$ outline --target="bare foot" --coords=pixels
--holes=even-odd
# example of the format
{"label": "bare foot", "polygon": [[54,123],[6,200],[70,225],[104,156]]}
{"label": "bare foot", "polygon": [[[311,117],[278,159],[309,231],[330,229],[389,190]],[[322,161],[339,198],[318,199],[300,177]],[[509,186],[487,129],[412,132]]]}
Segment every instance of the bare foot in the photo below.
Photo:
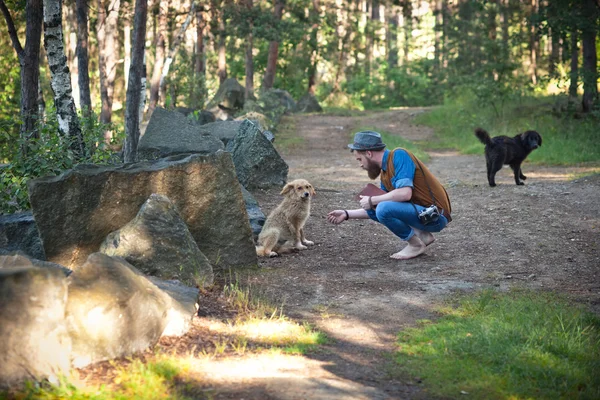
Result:
{"label": "bare foot", "polygon": [[425,243],[417,236],[415,235],[408,241],[408,245],[404,249],[399,252],[393,254],[389,257],[396,259],[401,260],[413,259],[412,258],[416,257],[424,252],[426,248]]}
{"label": "bare foot", "polygon": [[413,227],[416,237],[417,235],[425,245],[425,246],[429,246],[431,244],[435,241],[435,237],[429,232],[421,230],[418,229]]}

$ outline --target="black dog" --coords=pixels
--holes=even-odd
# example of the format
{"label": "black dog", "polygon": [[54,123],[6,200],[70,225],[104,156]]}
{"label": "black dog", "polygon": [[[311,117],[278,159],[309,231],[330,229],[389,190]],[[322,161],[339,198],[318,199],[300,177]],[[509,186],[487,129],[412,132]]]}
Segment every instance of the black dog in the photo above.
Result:
{"label": "black dog", "polygon": [[487,169],[487,174],[489,185],[495,187],[495,174],[501,169],[504,164],[510,165],[514,173],[515,181],[517,185],[525,185],[520,179],[526,179],[521,170],[521,164],[530,153],[537,148],[542,145],[542,138],[538,132],[529,130],[513,137],[503,136],[498,136],[491,138],[487,132],[481,128],[477,128],[474,133],[480,141],[485,144],[485,153]]}

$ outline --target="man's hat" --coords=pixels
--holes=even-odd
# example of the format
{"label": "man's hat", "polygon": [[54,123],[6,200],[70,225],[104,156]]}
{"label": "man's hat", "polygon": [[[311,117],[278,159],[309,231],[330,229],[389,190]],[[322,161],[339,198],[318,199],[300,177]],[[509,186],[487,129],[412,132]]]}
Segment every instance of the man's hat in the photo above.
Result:
{"label": "man's hat", "polygon": [[355,134],[354,143],[348,145],[349,148],[356,151],[375,151],[384,149],[386,146],[382,141],[381,136],[379,133],[372,131],[362,131]]}

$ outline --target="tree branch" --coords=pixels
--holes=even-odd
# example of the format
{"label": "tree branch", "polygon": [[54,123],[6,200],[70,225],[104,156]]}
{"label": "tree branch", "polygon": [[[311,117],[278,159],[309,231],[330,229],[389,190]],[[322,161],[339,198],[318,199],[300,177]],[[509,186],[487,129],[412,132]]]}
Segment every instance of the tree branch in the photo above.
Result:
{"label": "tree branch", "polygon": [[9,35],[11,39],[14,48],[16,52],[18,57],[21,58],[23,54],[23,49],[19,40],[15,26],[12,18],[9,11],[4,2],[4,0],[0,0],[0,8],[4,16],[7,23]]}

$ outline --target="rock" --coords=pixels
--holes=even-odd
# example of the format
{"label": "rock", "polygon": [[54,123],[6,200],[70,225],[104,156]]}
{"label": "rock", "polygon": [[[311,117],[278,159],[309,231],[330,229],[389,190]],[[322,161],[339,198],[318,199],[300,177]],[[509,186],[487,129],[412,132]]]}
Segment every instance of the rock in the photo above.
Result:
{"label": "rock", "polygon": [[66,276],[70,275],[71,270],[61,265],[47,261],[39,260],[30,257],[22,251],[16,251],[14,252],[8,252],[4,253],[0,252],[0,269],[4,268],[27,267],[47,268],[61,271]]}
{"label": "rock", "polygon": [[215,115],[211,112],[207,110],[202,110],[198,112],[195,112],[188,117],[189,118],[197,125],[203,125],[217,121],[216,120]]}
{"label": "rock", "polygon": [[257,125],[261,131],[270,130],[274,129],[275,127],[272,121],[267,117],[265,115],[255,111],[251,111],[235,118],[235,121],[243,121],[247,119],[251,121]]}
{"label": "rock", "polygon": [[201,131],[199,126],[179,112],[173,112],[157,107],[152,114],[144,135],[140,139],[138,146],[138,160],[154,160],[171,155],[195,153],[206,154],[210,154],[224,148],[223,144],[218,139],[204,131]]}
{"label": "rock", "polygon": [[230,148],[239,182],[246,188],[250,189],[259,188],[266,188],[270,186],[282,186],[286,183],[289,167],[281,157],[271,143],[259,130],[257,126],[246,119],[243,123],[238,134],[228,148]]}
{"label": "rock", "polygon": [[263,92],[257,102],[258,108],[256,111],[260,112],[269,118],[274,124],[278,124],[281,118],[285,113],[293,111],[296,107],[296,103],[292,97],[287,91],[279,89],[270,89],[269,91]]}
{"label": "rock", "polygon": [[45,260],[46,258],[44,250],[35,221],[31,212],[24,212],[14,214],[0,215],[0,250],[7,252],[20,250],[32,257],[41,260]]}
{"label": "rock", "polygon": [[228,109],[239,110],[243,108],[244,104],[245,88],[234,78],[227,78],[220,86],[214,97],[209,103],[207,108],[210,109],[219,105]]}
{"label": "rock", "polygon": [[207,135],[211,135],[219,139],[224,145],[226,147],[229,142],[233,140],[238,133],[242,122],[240,121],[232,121],[218,121],[210,123],[204,125],[200,128],[203,133]]}
{"label": "rock", "polygon": [[100,252],[112,256],[122,257],[128,262],[144,273],[166,279],[174,279],[182,281],[191,286],[197,286],[211,285],[213,281],[213,274],[212,267],[206,257],[199,249],[187,226],[180,216],[175,205],[165,196],[153,193],[142,206],[135,218],[120,229],[109,234],[100,247]]}
{"label": "rock", "polygon": [[120,228],[135,217],[141,206],[152,193],[165,195],[174,203],[200,249],[214,267],[221,268],[255,266],[257,261],[252,235],[241,190],[230,153],[220,151],[210,155],[179,155],[153,162],[146,162],[116,166],[80,166],[59,176],[34,179],[28,182],[30,202],[46,252],[47,259],[70,268],[82,264],[91,253],[97,252],[108,234]]}
{"label": "rock", "polygon": [[191,326],[192,320],[197,313],[198,309],[199,293],[199,289],[189,287],[176,280],[162,280],[155,277],[148,277],[148,279],[160,289],[171,297],[171,304],[169,309],[167,318],[168,322],[161,336],[181,336],[188,332]]}
{"label": "rock", "polygon": [[266,218],[260,207],[258,203],[251,193],[247,191],[243,186],[242,191],[247,212],[255,243],[264,225]]}
{"label": "rock", "polygon": [[26,380],[34,379],[39,380],[47,378],[52,382],[57,382],[59,375],[68,374],[71,349],[71,342],[65,324],[65,307],[67,296],[67,279],[59,269],[31,267],[26,263],[20,266],[16,264],[9,268],[4,267],[0,268],[0,338],[0,387],[5,388],[16,385]]}
{"label": "rock", "polygon": [[309,94],[311,93],[307,93],[300,98],[295,107],[294,112],[299,113],[303,113],[322,112],[323,110],[314,95]]}
{"label": "rock", "polygon": [[95,253],[90,255],[84,264],[76,268],[69,278],[69,292],[66,309],[66,318],[67,328],[72,341],[72,366],[79,368],[95,362],[128,355],[144,350],[156,344],[167,326],[171,300],[169,296],[153,284],[123,259],[113,258],[101,253]]}

